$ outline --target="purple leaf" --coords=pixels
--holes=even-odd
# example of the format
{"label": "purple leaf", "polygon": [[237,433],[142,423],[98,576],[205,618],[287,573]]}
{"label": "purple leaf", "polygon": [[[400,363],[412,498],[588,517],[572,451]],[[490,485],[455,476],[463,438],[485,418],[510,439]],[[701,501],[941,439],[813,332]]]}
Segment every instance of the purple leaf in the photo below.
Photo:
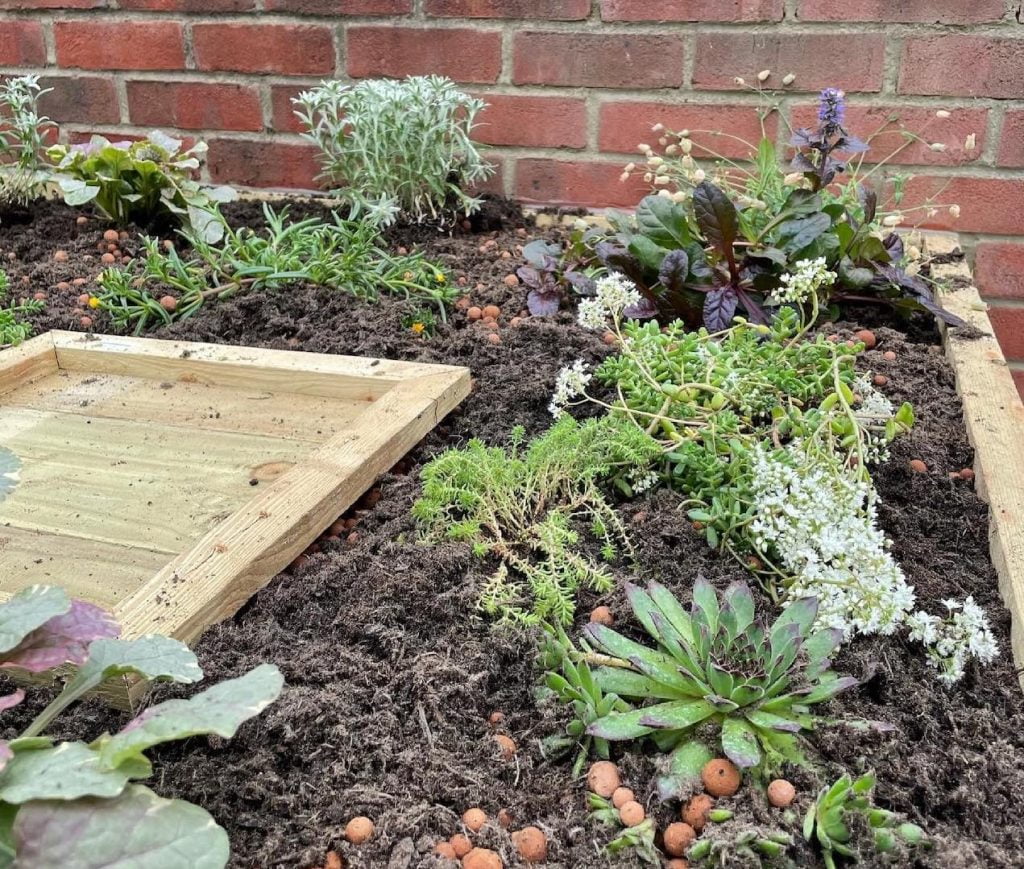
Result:
{"label": "purple leaf", "polygon": [[522,266],[518,268],[516,273],[525,286],[533,288],[538,288],[542,286],[542,280],[539,271],[531,266]]}
{"label": "purple leaf", "polygon": [[682,292],[689,272],[689,258],[685,250],[671,250],[663,259],[659,271],[659,281],[664,288],[672,292]]}
{"label": "purple leaf", "polygon": [[726,329],[730,326],[738,304],[738,298],[734,290],[730,287],[712,289],[706,294],[703,312],[704,322],[710,332],[718,332]]}
{"label": "purple leaf", "polygon": [[118,636],[121,628],[106,611],[95,605],[79,600],[72,600],[68,612],[52,618],[40,627],[30,633],[12,650],[4,654],[0,666],[14,666],[30,672],[43,672],[67,663],[82,665],[88,657],[88,646],[93,640]]}
{"label": "purple leaf", "polygon": [[531,314],[535,316],[548,316],[556,314],[560,308],[561,296],[556,290],[553,292],[546,292],[539,289],[533,289],[527,296],[527,306]]}
{"label": "purple leaf", "polygon": [[770,322],[770,317],[757,300],[744,290],[739,289],[736,291],[740,301],[743,305],[747,315],[748,320],[758,325],[768,325]]}
{"label": "purple leaf", "polygon": [[693,191],[693,205],[694,215],[699,228],[706,241],[733,265],[733,245],[739,232],[738,217],[735,207],[724,191],[707,181],[703,181]]}
{"label": "purple leaf", "polygon": [[808,157],[801,153],[797,153],[791,161],[791,168],[798,171],[805,172],[816,172],[816,166],[810,160]]}
{"label": "purple leaf", "polygon": [[874,190],[863,185],[858,185],[858,197],[864,211],[864,223],[873,223],[877,212],[877,194]]}
{"label": "purple leaf", "polygon": [[649,319],[657,315],[657,308],[653,301],[643,295],[640,301],[623,309],[623,316],[628,319]]}
{"label": "purple leaf", "polygon": [[594,295],[596,288],[594,280],[583,273],[570,270],[563,273],[563,278],[575,291],[581,295],[589,296]]}
{"label": "purple leaf", "polygon": [[25,692],[21,689],[19,689],[8,695],[0,696],[0,712],[14,707],[21,703],[25,697]]}

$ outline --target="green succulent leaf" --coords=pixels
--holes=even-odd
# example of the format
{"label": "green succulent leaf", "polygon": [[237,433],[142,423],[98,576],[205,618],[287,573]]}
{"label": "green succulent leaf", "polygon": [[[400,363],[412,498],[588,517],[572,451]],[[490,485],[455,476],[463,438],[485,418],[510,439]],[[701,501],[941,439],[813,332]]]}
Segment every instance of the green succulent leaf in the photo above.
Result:
{"label": "green succulent leaf", "polygon": [[685,740],[669,753],[656,782],[660,799],[664,802],[673,799],[680,799],[690,792],[700,780],[702,769],[714,756],[708,747],[700,740]]}
{"label": "green succulent leaf", "polygon": [[594,722],[587,727],[587,734],[611,741],[623,741],[636,739],[651,733],[654,728],[640,723],[647,711],[646,707],[627,712],[619,713],[613,713]]}
{"label": "green succulent leaf", "polygon": [[643,674],[617,667],[602,667],[594,671],[594,676],[598,684],[603,691],[634,699],[679,699],[679,692],[650,678]]}
{"label": "green succulent leaf", "polygon": [[734,717],[728,717],[723,720],[721,737],[722,747],[727,757],[740,768],[749,768],[757,766],[760,762],[762,755],[756,733],[749,723],[742,719]]}
{"label": "green succulent leaf", "polygon": [[704,700],[686,700],[669,702],[647,707],[642,710],[645,714],[640,717],[639,721],[641,725],[657,729],[668,730],[686,730],[705,720],[714,714],[716,710],[712,704]]}

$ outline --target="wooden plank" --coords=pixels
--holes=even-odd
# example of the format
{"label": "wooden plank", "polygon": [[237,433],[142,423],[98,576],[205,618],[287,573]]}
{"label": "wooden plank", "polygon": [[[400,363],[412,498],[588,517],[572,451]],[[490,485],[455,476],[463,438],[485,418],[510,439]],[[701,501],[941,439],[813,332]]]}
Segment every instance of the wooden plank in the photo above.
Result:
{"label": "wooden plank", "polygon": [[54,373],[59,369],[51,332],[29,340],[15,347],[10,347],[0,351],[0,396],[4,396],[11,391],[23,385]]}
{"label": "wooden plank", "polygon": [[123,546],[70,535],[55,535],[0,525],[0,576],[3,580],[3,593],[6,597],[34,584],[60,585],[71,593],[111,609],[137,591],[141,577],[150,577],[171,559],[171,555],[137,546]]}
{"label": "wooden plank", "polygon": [[[0,411],[0,442],[22,459],[20,482],[0,504],[0,524],[55,534],[66,534],[126,546],[140,545],[169,555],[179,553],[255,494],[251,479],[274,475],[309,455],[315,446],[305,442],[236,433],[209,432],[181,427],[47,412],[4,406]],[[74,558],[68,558],[68,570],[74,574]]]}
{"label": "wooden plank", "polygon": [[470,377],[467,369],[448,369],[445,373],[419,377],[400,384],[376,403],[373,414],[365,416],[355,428],[332,439],[207,535],[197,545],[162,569],[142,590],[114,611],[128,637],[154,632],[169,634],[190,643],[210,624],[228,617],[288,564],[321,531],[368,488],[376,478],[403,456],[468,394]]}
{"label": "wooden plank", "polygon": [[[1012,618],[1011,637],[1012,652],[1024,688],[1024,406],[992,327],[985,304],[980,297],[967,264],[961,261],[932,265],[932,276],[945,288],[942,294],[942,305],[982,332],[981,338],[962,337],[955,329],[945,330],[946,352],[955,372],[958,391],[962,400],[968,436],[975,451],[975,484],[979,495],[988,502],[990,510],[989,539],[991,557],[999,578],[1000,592]],[[923,236],[928,255],[949,254],[959,247],[957,235],[930,233]]]}
{"label": "wooden plank", "polygon": [[125,337],[83,335],[78,333],[53,332],[53,340],[59,366],[64,369],[169,380],[182,380],[243,389],[302,394],[371,401],[383,396],[393,387],[410,378],[444,373],[448,367],[346,356]]}
{"label": "wooden plank", "polygon": [[373,403],[361,400],[233,388],[184,380],[158,381],[148,378],[61,370],[7,393],[3,405],[71,413],[86,416],[159,423],[212,431],[247,433],[322,443],[346,427]]}

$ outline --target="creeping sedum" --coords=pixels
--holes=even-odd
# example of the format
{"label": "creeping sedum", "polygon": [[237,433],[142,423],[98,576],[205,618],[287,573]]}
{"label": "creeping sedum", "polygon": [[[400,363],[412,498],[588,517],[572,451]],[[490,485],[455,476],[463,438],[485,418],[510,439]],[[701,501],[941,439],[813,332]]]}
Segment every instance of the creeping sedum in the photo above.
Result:
{"label": "creeping sedum", "polygon": [[472,214],[480,203],[465,190],[489,177],[494,170],[482,157],[471,137],[476,118],[486,103],[459,91],[449,79],[438,76],[413,76],[403,80],[373,79],[350,85],[332,79],[292,100],[298,117],[308,129],[304,136],[319,148],[324,181],[353,208],[353,217],[365,212],[389,222],[399,215],[416,222],[441,220],[453,207]]}

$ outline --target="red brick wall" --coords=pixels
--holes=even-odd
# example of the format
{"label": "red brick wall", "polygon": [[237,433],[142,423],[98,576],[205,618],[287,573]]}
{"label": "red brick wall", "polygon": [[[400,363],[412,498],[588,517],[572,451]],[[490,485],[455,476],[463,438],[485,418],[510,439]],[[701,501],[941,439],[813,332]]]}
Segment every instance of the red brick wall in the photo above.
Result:
{"label": "red brick wall", "polygon": [[[288,97],[325,76],[358,77],[432,72],[448,75],[491,102],[478,133],[500,170],[494,188],[527,200],[595,205],[631,205],[641,190],[618,180],[621,167],[657,120],[675,128],[724,129],[750,139],[759,134],[753,110],[758,98],[733,82],[771,69],[766,85],[785,92],[779,105],[786,124],[772,118],[768,128],[784,143],[788,124],[810,118],[815,90],[832,84],[851,94],[850,125],[866,134],[896,111],[914,126],[930,121],[929,138],[947,145],[943,152],[918,144],[903,151],[892,168],[916,174],[907,187],[910,199],[942,190],[940,199],[962,206],[955,224],[943,210],[930,225],[960,230],[970,242],[983,292],[995,307],[993,319],[1024,383],[1024,14],[1021,0],[0,0],[0,72],[36,71],[55,89],[46,108],[72,138],[98,132],[138,134],[156,126],[200,136],[210,143],[209,175],[213,180],[268,187],[309,187],[317,165],[292,116]],[[715,150],[734,158],[744,152],[734,141],[718,137]],[[952,112],[941,124],[933,118],[939,108]],[[787,72],[797,76],[790,87],[780,85]]]}

